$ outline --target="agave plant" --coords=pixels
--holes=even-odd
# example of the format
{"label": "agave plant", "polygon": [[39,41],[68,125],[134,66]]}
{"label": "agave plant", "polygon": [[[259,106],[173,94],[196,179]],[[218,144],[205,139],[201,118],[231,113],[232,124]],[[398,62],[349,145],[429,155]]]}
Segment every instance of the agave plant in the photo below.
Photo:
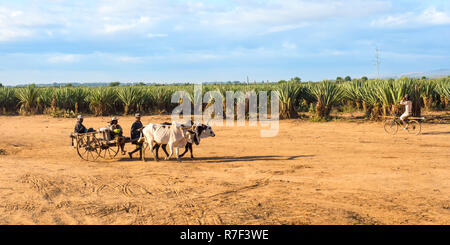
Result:
{"label": "agave plant", "polygon": [[113,88],[96,88],[92,90],[91,90],[89,94],[86,98],[86,100],[89,104],[90,109],[94,112],[95,115],[105,115],[108,113],[110,113],[117,99],[117,95],[115,89]]}
{"label": "agave plant", "polygon": [[223,112],[225,113],[227,109],[226,106],[226,93],[227,89],[226,86],[215,86],[214,89],[216,91],[222,96],[222,102]]}
{"label": "agave plant", "polygon": [[379,104],[382,109],[382,113],[384,116],[389,115],[400,115],[403,111],[403,107],[398,103],[401,101],[405,94],[408,94],[411,100],[413,101],[414,115],[420,115],[420,86],[415,82],[417,81],[407,78],[403,78],[395,81],[393,80],[378,80],[374,83],[371,83],[371,88],[375,93],[378,98]]}
{"label": "agave plant", "polygon": [[[208,89],[208,91],[205,91],[205,95],[203,97],[207,102],[204,108],[204,110],[206,110],[211,107],[212,110],[215,103],[220,103],[222,108],[222,115],[220,116],[223,116],[224,109],[226,104],[222,93],[215,87],[210,86]],[[212,118],[219,113],[218,111],[214,111],[215,115],[211,114],[211,116]],[[220,101],[215,101],[218,100]]]}
{"label": "agave plant", "polygon": [[19,99],[20,107],[20,112],[26,114],[30,113],[32,114],[36,113],[38,103],[39,91],[34,84],[33,85],[29,85],[25,87],[17,89],[15,95],[16,93],[16,97]]}
{"label": "agave plant", "polygon": [[84,110],[87,104],[86,102],[86,98],[88,95],[88,90],[86,89],[81,88],[63,87],[65,88],[61,88],[57,89],[54,95],[55,102],[58,108],[65,110],[68,110],[73,111],[77,114],[79,110]]}
{"label": "agave plant", "polygon": [[421,93],[420,95],[423,101],[423,103],[425,110],[430,110],[432,106],[432,104],[434,100],[437,96],[436,95],[436,89],[437,83],[433,81],[427,80],[422,80],[421,82],[420,80]]}
{"label": "agave plant", "polygon": [[419,83],[415,80],[408,78],[403,78],[392,83],[393,90],[392,109],[391,114],[398,115],[404,111],[404,107],[399,105],[399,103],[402,99],[404,95],[408,94],[410,99],[413,104],[413,110],[412,112],[414,116],[420,116],[421,110],[421,101],[420,97],[422,88]]}
{"label": "agave plant", "polygon": [[88,105],[86,101],[86,98],[89,94],[89,90],[84,88],[72,88],[72,98],[74,105],[74,112],[77,113],[80,111],[84,111],[88,109]]}
{"label": "agave plant", "polygon": [[0,109],[1,109],[0,113],[4,114],[8,111],[15,111],[17,106],[18,101],[16,96],[15,95],[14,89],[5,87],[0,87]]}
{"label": "agave plant", "polygon": [[356,105],[356,109],[359,110],[361,109],[362,105],[363,98],[366,87],[364,84],[368,84],[360,80],[353,80],[353,81],[346,83],[345,82],[343,86],[344,92],[344,96],[348,101],[352,101]]}
{"label": "agave plant", "polygon": [[[421,106],[428,110],[437,107],[446,108],[449,104],[450,78],[444,78],[437,80],[419,80],[407,78],[402,78],[397,80],[354,80],[340,84],[325,81],[320,83],[301,83],[292,79],[283,83],[235,84],[209,84],[203,86],[203,93],[210,91],[219,91],[225,99],[226,97],[225,91],[253,91],[257,94],[261,91],[276,91],[280,101],[280,118],[295,118],[299,109],[306,111],[312,106],[318,117],[328,117],[332,107],[341,104],[364,110],[368,118],[375,119],[382,115],[397,115],[403,112],[404,107],[398,103],[405,94],[409,94],[413,104],[413,115],[420,115]],[[49,88],[37,88],[33,85],[22,88],[0,88],[0,112],[19,110],[24,113],[37,113],[44,112],[49,108],[57,108],[74,111],[91,111],[97,115],[103,115],[108,113],[122,111],[126,114],[136,111],[163,113],[171,111],[178,104],[171,102],[172,94],[176,91],[187,91],[190,95],[189,100],[197,102],[205,96],[194,97],[194,85],[162,85],[137,87],[93,88],[71,87]],[[245,100],[246,113],[249,109],[249,101]],[[226,110],[226,99],[222,103],[224,113]],[[236,103],[233,108],[236,112]],[[212,101],[206,106],[211,105]]]}
{"label": "agave plant", "polygon": [[316,107],[316,116],[319,118],[329,118],[330,113],[333,106],[337,104],[344,96],[344,91],[341,87],[334,83],[328,81],[324,81],[315,85],[310,88],[312,93],[316,98],[317,102]]}
{"label": "agave plant", "polygon": [[295,118],[298,116],[296,108],[296,105],[299,99],[300,86],[294,83],[290,82],[285,82],[287,83],[280,84],[280,85],[277,91],[280,103],[280,118],[282,119],[291,118]]}
{"label": "agave plant", "polygon": [[148,86],[150,87],[143,88],[141,93],[141,99],[137,104],[138,110],[142,112],[152,112],[153,108],[154,108],[153,91],[152,87]]}
{"label": "agave plant", "polygon": [[377,95],[376,89],[378,85],[379,81],[377,80],[373,80],[366,83],[363,83],[360,91],[361,93],[362,106],[365,113],[366,117],[372,119],[376,119],[379,117],[381,109],[381,103]]}
{"label": "agave plant", "polygon": [[[375,84],[372,83],[372,88],[374,93],[378,98],[378,104],[375,104],[375,107],[379,106],[383,109],[382,110],[383,115],[387,115],[392,111],[397,111],[398,109],[398,104],[405,93],[403,92],[398,91],[398,89],[394,88],[394,82],[383,80],[385,81],[379,81]],[[374,112],[373,118],[374,117],[379,113],[378,112]]]}
{"label": "agave plant", "polygon": [[3,114],[6,113],[6,107],[5,105],[7,100],[6,97],[6,91],[8,89],[1,86],[0,87],[0,107],[2,110],[0,112],[1,113]]}
{"label": "agave plant", "polygon": [[149,106],[152,106],[153,111],[159,113],[163,113],[171,111],[172,106],[171,99],[173,91],[172,89],[161,87],[155,87],[157,88],[152,88],[147,91],[146,94],[151,96],[151,100],[149,100],[153,103]]}
{"label": "agave plant", "polygon": [[[191,112],[192,114],[196,114],[198,115],[202,113],[202,110],[199,109],[200,104],[201,105],[203,110],[203,96],[204,91],[196,91],[194,86],[190,85],[192,86],[186,86],[180,87],[176,90],[179,91],[183,91],[187,93],[187,95],[184,99],[184,97],[179,100],[178,104],[180,104],[184,102],[184,100],[188,100],[190,102],[191,108]],[[196,111],[196,110],[198,107],[198,111]]]}
{"label": "agave plant", "polygon": [[136,112],[136,109],[139,103],[142,99],[142,90],[139,89],[135,87],[130,86],[130,87],[121,88],[117,90],[117,94],[119,101],[123,104],[124,110],[124,115],[128,114],[130,110],[135,110]]}
{"label": "agave plant", "polygon": [[448,106],[449,106],[450,96],[450,78],[445,78],[438,80],[436,83],[435,92],[439,95],[440,101],[441,104],[444,109]]}
{"label": "agave plant", "polygon": [[55,89],[53,88],[41,88],[40,91],[38,98],[38,111],[40,112],[44,112],[47,108],[51,107],[53,98],[54,97]]}

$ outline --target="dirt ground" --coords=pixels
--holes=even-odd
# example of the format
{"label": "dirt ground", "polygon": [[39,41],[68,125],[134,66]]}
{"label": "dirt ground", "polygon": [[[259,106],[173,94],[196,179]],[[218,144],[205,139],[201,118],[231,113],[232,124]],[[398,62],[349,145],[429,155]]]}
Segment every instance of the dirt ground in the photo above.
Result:
{"label": "dirt ground", "polygon": [[[69,134],[73,129],[75,119],[54,118],[47,116],[0,116],[0,224],[445,224],[450,225],[450,124],[423,124],[423,135],[412,136],[401,130],[396,136],[386,135],[381,123],[341,122],[316,123],[294,120],[281,121],[279,135],[274,138],[260,138],[260,127],[213,127],[217,137],[202,140],[199,146],[194,146],[195,161],[184,157],[182,164],[174,160],[154,162],[149,151],[147,163],[120,156],[114,161],[87,162],[80,159],[71,145]],[[109,117],[86,117],[85,126],[97,128],[105,126]],[[145,116],[143,123],[170,121],[168,116]],[[133,117],[120,117],[119,121],[128,136]],[[127,151],[135,147],[127,144]]]}

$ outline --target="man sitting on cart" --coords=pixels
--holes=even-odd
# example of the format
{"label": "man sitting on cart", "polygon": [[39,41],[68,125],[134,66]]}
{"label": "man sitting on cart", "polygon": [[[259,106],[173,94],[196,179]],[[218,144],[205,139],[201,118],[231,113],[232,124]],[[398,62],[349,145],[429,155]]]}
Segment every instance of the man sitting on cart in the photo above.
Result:
{"label": "man sitting on cart", "polygon": [[132,124],[131,129],[131,142],[136,145],[136,149],[131,152],[128,153],[130,157],[130,159],[132,159],[132,155],[136,152],[139,151],[139,159],[142,160],[142,142],[138,142],[139,138],[140,138],[142,129],[143,129],[143,125],[141,121],[141,116],[138,112],[136,115],[135,113],[135,122]]}
{"label": "man sitting on cart", "polygon": [[74,131],[75,133],[79,133],[80,134],[90,132],[94,132],[94,129],[92,128],[87,129],[82,123],[83,123],[84,117],[81,115],[80,114],[77,118],[77,122],[75,126]]}
{"label": "man sitting on cart", "polygon": [[126,151],[124,149],[125,143],[125,139],[123,136],[123,132],[122,128],[118,123],[118,119],[117,117],[113,117],[109,123],[108,128],[110,130],[111,134],[111,139],[117,139],[117,141],[121,149],[122,155],[126,155]]}

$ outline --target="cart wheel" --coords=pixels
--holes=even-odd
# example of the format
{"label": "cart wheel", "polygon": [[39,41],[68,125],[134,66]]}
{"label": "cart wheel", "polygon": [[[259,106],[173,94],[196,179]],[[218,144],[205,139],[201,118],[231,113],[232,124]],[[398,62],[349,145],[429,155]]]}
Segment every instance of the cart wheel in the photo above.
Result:
{"label": "cart wheel", "polygon": [[120,148],[119,145],[109,146],[105,144],[102,144],[99,149],[100,149],[99,156],[104,159],[108,160],[112,159],[116,157],[118,153]]}
{"label": "cart wheel", "polygon": [[83,159],[87,161],[94,161],[99,157],[100,149],[99,151],[100,144],[98,140],[98,139],[91,135],[84,135],[78,139],[77,144],[77,152],[79,156]]}

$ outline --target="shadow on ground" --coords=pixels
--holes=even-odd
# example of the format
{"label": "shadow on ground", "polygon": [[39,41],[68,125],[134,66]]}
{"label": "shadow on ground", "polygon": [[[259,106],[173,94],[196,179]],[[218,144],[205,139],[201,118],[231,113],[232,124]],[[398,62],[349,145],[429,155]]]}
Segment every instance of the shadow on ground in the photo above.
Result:
{"label": "shadow on ground", "polygon": [[422,135],[450,135],[450,132],[424,132],[426,133],[422,133]]}
{"label": "shadow on ground", "polygon": [[[315,155],[308,155],[286,156],[271,156],[232,156],[210,157],[197,157],[193,159],[184,157],[181,161],[190,161],[188,162],[196,161],[200,161],[210,163],[218,163],[241,162],[265,161],[288,161],[295,160],[299,158],[306,158],[315,157]],[[121,158],[116,161],[126,162],[137,161],[142,161],[135,158],[132,159],[128,158]],[[145,161],[154,161],[153,157],[148,157]],[[176,157],[172,157],[169,161],[176,161]],[[162,158],[160,158],[160,161],[166,161]]]}
{"label": "shadow on ground", "polygon": [[233,162],[242,162],[263,161],[279,161],[294,160],[298,158],[313,157],[315,156],[313,155],[299,155],[295,156],[235,156],[213,157],[196,158],[193,160],[200,161],[204,161],[210,163],[214,163]]}

